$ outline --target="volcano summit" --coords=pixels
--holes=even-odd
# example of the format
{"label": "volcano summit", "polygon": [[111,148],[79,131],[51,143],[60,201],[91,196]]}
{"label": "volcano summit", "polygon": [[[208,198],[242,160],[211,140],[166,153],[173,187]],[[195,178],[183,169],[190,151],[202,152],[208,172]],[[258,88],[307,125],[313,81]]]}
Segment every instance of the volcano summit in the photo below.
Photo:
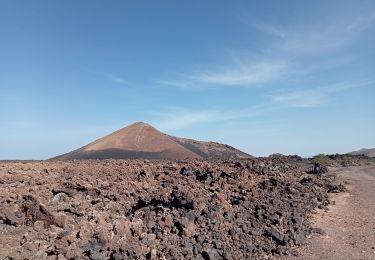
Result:
{"label": "volcano summit", "polygon": [[72,152],[52,158],[57,160],[76,159],[168,159],[218,159],[222,160],[248,158],[251,156],[230,146],[213,142],[206,142],[170,136],[157,130],[151,125],[142,122],[138,122],[133,124],[112,133],[95,141]]}

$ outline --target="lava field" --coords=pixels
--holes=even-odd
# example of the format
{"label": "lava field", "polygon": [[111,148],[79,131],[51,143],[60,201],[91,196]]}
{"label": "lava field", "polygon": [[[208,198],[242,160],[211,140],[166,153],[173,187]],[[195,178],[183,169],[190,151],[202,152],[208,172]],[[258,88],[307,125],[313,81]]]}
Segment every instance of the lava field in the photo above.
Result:
{"label": "lava field", "polygon": [[0,162],[0,259],[194,259],[266,259],[276,255],[289,254],[298,246],[302,245],[312,231],[311,216],[315,208],[327,209],[329,203],[328,192],[342,191],[342,185],[337,183],[334,176],[327,174],[308,174],[309,164],[297,157],[277,157],[257,158],[235,161],[205,161],[199,160],[177,161],[117,160],[30,161]]}

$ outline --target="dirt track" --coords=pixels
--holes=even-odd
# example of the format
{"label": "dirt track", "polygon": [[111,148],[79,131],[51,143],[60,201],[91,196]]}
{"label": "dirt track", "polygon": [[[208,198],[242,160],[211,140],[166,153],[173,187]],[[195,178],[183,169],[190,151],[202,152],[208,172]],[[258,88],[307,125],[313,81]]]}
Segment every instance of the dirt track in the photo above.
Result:
{"label": "dirt track", "polygon": [[290,257],[287,259],[375,259],[375,166],[366,166],[362,167],[336,168],[335,173],[347,180],[348,193],[333,194],[331,198],[335,203],[328,212],[318,212],[316,219],[315,226],[323,229],[325,234],[315,236],[311,238],[307,246],[301,250],[299,257]]}

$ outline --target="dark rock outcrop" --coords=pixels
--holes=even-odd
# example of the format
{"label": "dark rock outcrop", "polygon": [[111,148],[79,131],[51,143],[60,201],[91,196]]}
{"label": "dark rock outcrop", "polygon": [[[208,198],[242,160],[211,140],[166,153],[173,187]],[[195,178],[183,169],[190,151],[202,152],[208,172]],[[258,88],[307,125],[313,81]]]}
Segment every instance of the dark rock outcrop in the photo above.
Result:
{"label": "dark rock outcrop", "polygon": [[22,258],[32,256],[49,259],[232,259],[266,258],[275,255],[289,253],[292,247],[303,244],[311,229],[309,216],[315,207],[326,208],[329,203],[327,192],[341,191],[330,175],[313,175],[305,173],[305,168],[297,158],[277,156],[270,158],[251,159],[240,161],[157,161],[127,160],[32,162],[0,162],[0,228],[2,232],[0,258]]}

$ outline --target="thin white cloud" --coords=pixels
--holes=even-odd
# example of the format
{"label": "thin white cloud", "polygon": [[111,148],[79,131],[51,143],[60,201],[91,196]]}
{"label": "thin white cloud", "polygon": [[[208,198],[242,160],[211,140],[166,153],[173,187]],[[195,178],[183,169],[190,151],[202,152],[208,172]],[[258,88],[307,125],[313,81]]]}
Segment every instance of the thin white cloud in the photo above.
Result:
{"label": "thin white cloud", "polygon": [[[235,58],[236,62],[232,62],[228,64],[214,67],[205,71],[187,73],[186,75],[176,79],[164,79],[156,82],[159,84],[184,88],[217,86],[240,86],[245,87],[262,86],[272,82],[284,80],[286,76],[291,75],[295,77],[302,74],[312,74],[327,67],[328,69],[338,67],[349,63],[353,57],[345,57],[331,55],[330,60],[325,57],[311,57],[311,55],[337,52],[343,47],[352,43],[375,22],[375,14],[364,15],[351,19],[346,19],[338,21],[333,19],[331,23],[311,24],[307,24],[283,27],[257,22],[250,23],[252,27],[263,33],[275,37],[264,46],[263,55],[264,57],[255,61],[239,55]],[[306,56],[310,54],[309,63],[304,60]]]}
{"label": "thin white cloud", "polygon": [[[158,80],[158,84],[182,88],[239,87],[270,86],[270,83],[278,83],[286,89],[282,92],[275,92],[269,96],[270,103],[266,104],[267,109],[271,109],[283,107],[300,107],[309,108],[318,107],[329,103],[335,94],[350,89],[370,84],[366,81],[353,83],[313,86],[313,82],[320,82],[319,72],[334,71],[351,63],[358,58],[358,56],[344,52],[346,47],[352,45],[362,37],[373,25],[375,21],[375,13],[369,13],[351,17],[340,14],[340,17],[332,17],[324,21],[314,20],[314,23],[305,22],[300,24],[282,27],[252,21],[251,26],[265,35],[268,42],[258,53],[242,51],[245,55],[234,55],[229,63],[216,66],[200,72],[191,72],[174,79]],[[165,119],[166,125],[172,128],[183,128],[199,123],[219,121],[223,121],[228,114],[221,111],[209,111],[189,112],[177,114]],[[231,111],[229,115],[229,121],[243,116],[247,112],[241,111]],[[248,57],[258,56],[257,60]],[[303,86],[298,89],[292,86]]]}
{"label": "thin white cloud", "polygon": [[303,66],[294,66],[290,72],[291,76],[299,76],[312,75],[322,71],[328,72],[327,71],[336,69],[342,67],[346,66],[351,63],[355,61],[357,57],[353,55],[349,55],[351,56],[347,56],[341,57],[343,56],[334,57],[324,60],[312,61],[307,64]]}
{"label": "thin white cloud", "polygon": [[115,76],[111,75],[109,75],[110,80],[114,83],[125,84],[127,83],[125,79]]}
{"label": "thin white cloud", "polygon": [[247,118],[257,116],[266,111],[269,107],[269,103],[264,103],[242,109],[230,110],[216,109],[212,109],[194,110],[183,108],[170,108],[165,112],[157,113],[153,112],[152,114],[160,120],[156,120],[151,123],[158,128],[164,131],[170,131],[184,129],[196,126],[196,125],[219,122],[227,122],[232,121],[243,118]]}
{"label": "thin white cloud", "polygon": [[340,92],[348,90],[355,88],[359,88],[367,86],[375,83],[375,81],[364,81],[356,83],[344,83],[328,85],[323,87],[319,87],[302,90],[290,90],[280,93],[274,94],[270,99],[275,103],[281,104],[285,106],[294,107],[316,107],[320,106],[328,101],[331,95]]}
{"label": "thin white cloud", "polygon": [[254,63],[254,62],[241,61],[237,58],[235,63],[225,68],[191,74],[175,80],[157,80],[156,83],[168,86],[171,86],[183,88],[206,87],[235,86],[250,87],[263,85],[280,79],[287,74],[290,64],[285,60],[265,60]]}
{"label": "thin white cloud", "polygon": [[94,74],[105,78],[109,80],[110,82],[118,84],[128,84],[128,82],[122,77],[120,77],[116,75],[109,73],[104,72],[96,71],[86,68],[82,68],[82,70],[83,70],[90,73],[90,74]]}
{"label": "thin white cloud", "polygon": [[156,121],[155,124],[158,128],[164,131],[168,131],[182,129],[190,127],[199,124],[219,121],[224,120],[219,111],[215,110],[204,110],[198,111],[184,110],[180,109],[169,113],[163,113],[159,114],[160,120]]}
{"label": "thin white cloud", "polygon": [[288,90],[272,94],[269,97],[270,100],[256,105],[239,109],[226,110],[220,109],[212,109],[194,110],[190,109],[173,107],[168,109],[164,112],[158,113],[152,112],[153,117],[159,119],[152,122],[157,128],[163,131],[171,131],[189,128],[202,124],[213,123],[233,122],[239,119],[250,118],[264,115],[275,110],[281,109],[284,107],[290,107],[309,108],[318,107],[328,102],[332,95],[341,92],[355,88],[359,88],[367,86],[371,84],[375,84],[375,81],[368,80],[364,80],[356,83],[340,83],[302,90],[297,89],[293,90]]}
{"label": "thin white cloud", "polygon": [[294,107],[316,107],[320,105],[326,101],[328,96],[326,92],[319,90],[307,90],[305,91],[291,91],[286,93],[275,95],[272,99],[274,102],[281,103],[287,106]]}
{"label": "thin white cloud", "polygon": [[356,19],[352,21],[347,25],[347,29],[353,31],[362,31],[368,28],[371,24],[375,22],[375,13],[370,13],[370,14],[358,16],[357,19]]}
{"label": "thin white cloud", "polygon": [[184,88],[188,87],[192,85],[192,82],[191,82],[184,80],[156,80],[158,81],[154,81],[158,84],[169,86]]}
{"label": "thin white cloud", "polygon": [[269,47],[274,51],[282,51],[295,54],[313,54],[321,52],[333,51],[352,43],[366,30],[375,22],[375,13],[370,13],[368,14],[361,14],[356,17],[348,17],[342,18],[338,21],[333,21],[330,23],[323,22],[319,24],[298,24],[293,26],[285,27],[278,26],[255,21],[247,24],[266,34],[274,36],[277,40],[273,42],[273,46]]}
{"label": "thin white cloud", "polygon": [[335,26],[329,26],[331,27],[321,28],[321,30],[308,30],[308,32],[301,33],[299,32],[288,31],[282,39],[283,41],[281,48],[288,52],[295,53],[312,53],[323,52],[335,50],[350,43],[354,37],[347,31],[341,27]]}
{"label": "thin white cloud", "polygon": [[216,85],[235,86],[249,86],[260,85],[274,81],[280,79],[285,73],[288,67],[288,63],[284,61],[277,61],[273,60],[271,61],[262,61],[258,63],[245,65],[237,65],[236,67],[213,72],[209,72],[201,73],[190,76],[191,79],[196,82]]}

